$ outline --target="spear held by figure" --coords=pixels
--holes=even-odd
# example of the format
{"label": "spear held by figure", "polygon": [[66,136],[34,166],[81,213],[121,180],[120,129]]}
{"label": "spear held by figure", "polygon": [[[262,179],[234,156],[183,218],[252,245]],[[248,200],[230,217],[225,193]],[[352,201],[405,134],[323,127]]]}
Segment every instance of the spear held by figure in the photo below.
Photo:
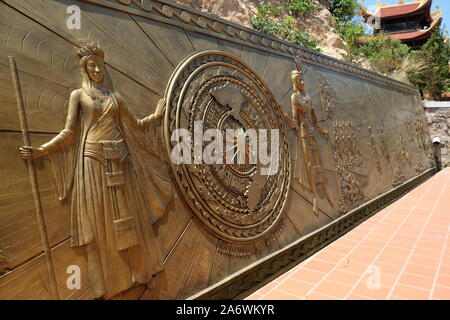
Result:
{"label": "spear held by figure", "polygon": [[[53,264],[48,237],[44,220],[41,200],[38,185],[35,166],[33,160],[29,157],[25,159],[28,169],[32,190],[36,212],[36,217],[43,246],[44,254],[50,281],[51,294],[54,299],[59,299],[59,295],[56,283],[56,276]],[[21,129],[24,146],[30,146],[31,143],[23,100],[23,97],[15,59],[13,56],[9,56],[9,60],[13,84],[14,84]],[[31,151],[21,148],[21,154],[29,152]]]}

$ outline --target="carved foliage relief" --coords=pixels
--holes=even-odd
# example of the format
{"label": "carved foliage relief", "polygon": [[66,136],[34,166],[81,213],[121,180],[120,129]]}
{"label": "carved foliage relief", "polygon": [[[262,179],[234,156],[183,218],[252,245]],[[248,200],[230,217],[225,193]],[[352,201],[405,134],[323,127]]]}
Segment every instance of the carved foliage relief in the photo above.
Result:
{"label": "carved foliage relief", "polygon": [[337,111],[337,102],[336,93],[332,86],[323,73],[318,72],[317,75],[319,83],[319,88],[322,104],[324,119],[331,119],[332,132],[331,130],[334,168],[337,174],[340,192],[340,196],[337,205],[338,209],[341,213],[345,213],[350,209],[364,202],[366,198],[364,191],[367,184],[367,174],[364,168],[364,159],[359,147],[360,129],[358,125],[352,120],[338,120]]}
{"label": "carved foliage relief", "polygon": [[[353,118],[337,112],[337,93],[324,73],[317,72],[317,76],[324,118],[330,120],[332,128],[331,142],[333,153],[334,169],[337,174],[341,194],[338,202],[338,206],[341,212],[345,212],[361,204],[369,198],[385,189],[385,184],[392,180],[392,186],[397,186],[409,179],[411,173],[408,168],[413,167],[416,173],[421,173],[432,165],[431,143],[423,116],[421,102],[417,95],[411,95],[410,103],[400,104],[394,112],[385,110],[385,104],[393,96],[380,97],[380,90],[372,85],[361,88],[355,87],[351,92],[345,92],[345,98],[339,100],[358,105],[365,108],[372,108],[378,110],[372,117],[367,114],[367,118],[362,119],[358,118],[359,112],[355,110]],[[411,114],[405,124],[399,127],[403,112]],[[373,191],[369,194],[367,190],[369,183]],[[411,156],[411,151],[417,148],[418,152]],[[372,168],[376,173],[370,175],[368,170]],[[364,146],[360,144],[363,139],[368,140]],[[399,135],[391,140],[390,135]]]}
{"label": "carved foliage relief", "polygon": [[328,80],[326,78],[324,74],[319,72],[317,75],[319,83],[320,96],[321,98],[324,117],[326,119],[331,119],[335,117],[336,111],[336,94]]}
{"label": "carved foliage relief", "polygon": [[333,134],[335,141],[335,146],[334,159],[337,172],[340,178],[341,193],[341,197],[338,202],[339,208],[341,212],[346,212],[351,208],[361,203],[365,200],[364,189],[367,184],[367,174],[363,166],[363,156],[359,148],[358,143],[360,131],[359,127],[352,121],[349,120],[345,121],[337,121],[333,122]]}

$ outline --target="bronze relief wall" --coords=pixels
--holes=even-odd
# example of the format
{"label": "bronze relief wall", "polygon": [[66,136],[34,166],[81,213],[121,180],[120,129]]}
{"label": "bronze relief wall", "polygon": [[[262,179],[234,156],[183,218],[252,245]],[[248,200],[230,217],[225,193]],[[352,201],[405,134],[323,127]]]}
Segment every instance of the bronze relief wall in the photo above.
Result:
{"label": "bronze relief wall", "polygon": [[[409,86],[356,67],[167,1],[45,0],[30,1],[2,0],[0,4],[0,99],[2,106],[0,118],[2,184],[0,191],[0,299],[86,299],[97,298],[184,299],[232,277],[240,270],[284,248],[356,208],[432,168],[430,141],[417,91]],[[259,165],[191,164],[174,164],[169,157],[175,146],[170,139],[174,129],[193,130],[197,120],[202,120],[205,128],[280,129],[279,167],[275,174],[261,176]],[[22,156],[43,155],[32,161],[36,168],[47,248],[42,240],[26,164],[20,157],[18,148],[23,145],[8,55],[16,59],[32,146],[44,146],[44,150],[24,148]],[[81,29],[68,29],[65,18],[70,5],[80,7]],[[70,266],[80,267],[81,288],[69,288]],[[114,273],[104,269],[105,264],[117,267]],[[65,190],[67,200],[60,202],[58,198]]]}

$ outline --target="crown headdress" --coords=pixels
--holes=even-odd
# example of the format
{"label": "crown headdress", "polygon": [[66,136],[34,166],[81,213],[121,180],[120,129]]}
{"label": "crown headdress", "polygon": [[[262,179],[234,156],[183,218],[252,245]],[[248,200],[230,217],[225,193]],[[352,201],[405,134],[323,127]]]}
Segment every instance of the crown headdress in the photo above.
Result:
{"label": "crown headdress", "polygon": [[92,56],[94,55],[104,58],[104,52],[100,47],[98,43],[94,42],[91,43],[86,45],[79,48],[78,52],[77,52],[80,59],[86,57]]}
{"label": "crown headdress", "polygon": [[302,68],[301,59],[297,56],[295,60],[296,68],[296,70],[294,70],[290,73],[293,75],[297,75],[301,76],[303,75],[303,71]]}

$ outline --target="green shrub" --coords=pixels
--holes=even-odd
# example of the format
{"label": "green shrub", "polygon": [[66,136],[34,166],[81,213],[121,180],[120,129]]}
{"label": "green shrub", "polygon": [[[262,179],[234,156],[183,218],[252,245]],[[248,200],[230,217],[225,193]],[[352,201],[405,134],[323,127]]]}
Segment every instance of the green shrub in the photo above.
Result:
{"label": "green shrub", "polygon": [[263,3],[257,8],[257,13],[251,20],[252,26],[259,31],[273,35],[279,34],[279,27],[277,23],[270,16],[278,16],[281,12],[281,8],[277,7],[270,3]]}
{"label": "green shrub", "polygon": [[384,74],[391,74],[397,71],[401,67],[403,62],[408,56],[410,52],[410,48],[405,44],[403,44],[399,41],[391,38],[382,33],[368,39],[361,45],[360,49],[362,54],[375,71]]}
{"label": "green shrub", "polygon": [[364,25],[353,22],[341,21],[337,21],[337,32],[345,42],[345,48],[349,55],[345,58],[349,61],[352,62],[362,54],[361,49],[360,38],[365,35]]}
{"label": "green shrub", "polygon": [[311,0],[287,0],[287,6],[290,13],[291,14],[296,17],[303,16],[305,16],[309,14],[314,10],[318,8],[316,5],[311,2]]}
{"label": "green shrub", "polygon": [[318,47],[320,42],[310,37],[308,33],[300,30],[296,25],[296,21],[294,17],[287,15],[282,21],[279,17],[282,11],[282,7],[276,7],[269,3],[263,3],[258,8],[257,14],[251,19],[252,27],[262,32],[279,37],[283,39],[303,46],[312,50],[321,51]]}
{"label": "green shrub", "polygon": [[277,17],[278,16],[282,13],[282,7],[276,6],[269,2],[270,3],[262,3],[258,8],[258,13],[260,13],[264,15],[268,15],[269,14]]}
{"label": "green shrub", "polygon": [[354,16],[358,13],[360,6],[357,0],[332,0],[330,3],[329,9],[334,18],[338,21],[343,21],[348,22],[352,20]]}
{"label": "green shrub", "polygon": [[292,17],[287,17],[282,24],[282,28],[285,33],[285,38],[287,41],[301,45],[307,48],[315,50],[320,52],[318,45],[320,44],[318,40],[311,38],[307,32],[302,31],[299,29],[294,27],[295,21]]}
{"label": "green shrub", "polygon": [[361,22],[357,22],[354,18],[359,12],[360,6],[357,0],[331,0],[330,2],[329,9],[337,24],[337,32],[345,42],[345,48],[348,54],[346,58],[348,61],[353,62],[361,55],[360,43],[359,39],[365,35],[365,30],[364,26]]}

